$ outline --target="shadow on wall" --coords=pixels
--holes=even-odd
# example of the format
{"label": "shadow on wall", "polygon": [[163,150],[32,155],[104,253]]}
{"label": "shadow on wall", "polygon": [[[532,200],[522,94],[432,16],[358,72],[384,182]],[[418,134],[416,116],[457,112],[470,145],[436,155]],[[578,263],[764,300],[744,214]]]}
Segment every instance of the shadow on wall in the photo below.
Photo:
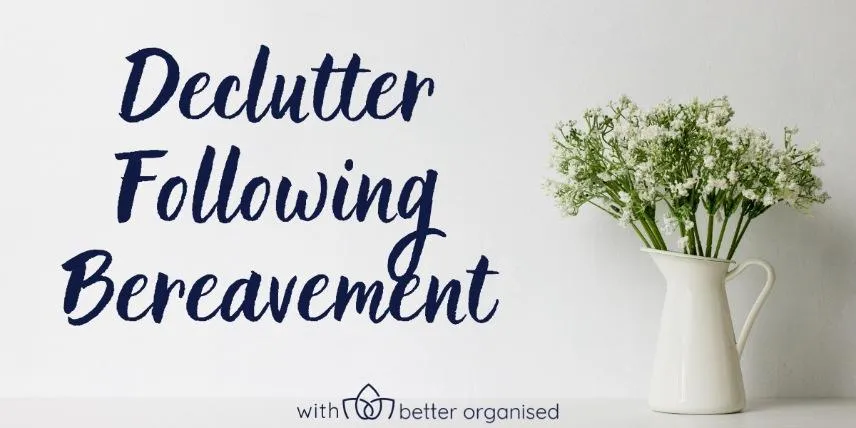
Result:
{"label": "shadow on wall", "polygon": [[[748,394],[753,397],[801,397],[856,396],[856,247],[856,221],[837,210],[818,207],[813,217],[806,217],[790,209],[779,208],[758,219],[735,257],[739,261],[758,255],[773,264],[777,274],[777,283],[750,336],[742,364]],[[763,282],[763,273],[754,272],[728,286],[737,333]]]}

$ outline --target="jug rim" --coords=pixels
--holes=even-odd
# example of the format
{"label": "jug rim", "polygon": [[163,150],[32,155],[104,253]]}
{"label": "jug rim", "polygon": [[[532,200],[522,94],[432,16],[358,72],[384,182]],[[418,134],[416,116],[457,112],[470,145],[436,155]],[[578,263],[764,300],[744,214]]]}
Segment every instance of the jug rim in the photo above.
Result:
{"label": "jug rim", "polygon": [[736,262],[731,259],[724,259],[707,257],[688,254],[678,252],[661,250],[647,247],[643,247],[639,250],[649,253],[660,254],[677,257],[697,260],[715,262],[731,264]]}

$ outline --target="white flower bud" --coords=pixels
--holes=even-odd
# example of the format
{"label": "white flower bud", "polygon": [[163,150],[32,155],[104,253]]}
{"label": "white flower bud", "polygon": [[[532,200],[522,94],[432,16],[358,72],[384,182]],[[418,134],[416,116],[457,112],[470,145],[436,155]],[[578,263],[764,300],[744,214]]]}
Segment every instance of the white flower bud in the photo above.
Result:
{"label": "white flower bud", "polygon": [[748,199],[753,200],[757,200],[758,198],[757,194],[752,190],[751,189],[747,189],[742,192],[743,196]]}

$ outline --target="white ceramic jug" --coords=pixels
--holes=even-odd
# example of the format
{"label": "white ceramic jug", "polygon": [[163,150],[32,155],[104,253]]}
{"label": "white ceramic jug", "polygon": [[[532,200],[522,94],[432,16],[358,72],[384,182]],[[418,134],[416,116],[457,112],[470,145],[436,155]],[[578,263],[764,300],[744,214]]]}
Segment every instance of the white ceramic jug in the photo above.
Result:
{"label": "white ceramic jug", "polygon": [[[716,414],[740,412],[745,406],[745,393],[739,360],[752,326],[773,285],[775,278],[772,267],[762,260],[750,259],[729,270],[732,261],[709,258],[643,248],[651,256],[666,280],[666,289],[648,404],[654,411],[685,414]],[[767,280],[751,310],[736,341],[724,284],[741,273],[748,265],[758,265],[766,270]]]}

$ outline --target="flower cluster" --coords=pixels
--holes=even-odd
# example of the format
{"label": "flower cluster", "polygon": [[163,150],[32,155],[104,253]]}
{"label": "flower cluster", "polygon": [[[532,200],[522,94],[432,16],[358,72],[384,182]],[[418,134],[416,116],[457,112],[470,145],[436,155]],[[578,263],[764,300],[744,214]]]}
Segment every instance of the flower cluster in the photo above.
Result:
{"label": "flower cluster", "polygon": [[[581,120],[559,123],[552,139],[555,145],[553,164],[561,179],[547,182],[551,191],[566,214],[575,216],[587,202],[614,217],[623,227],[632,227],[646,246],[664,250],[669,249],[663,236],[679,232],[678,246],[686,253],[711,257],[719,257],[729,220],[738,216],[726,257],[732,257],[750,222],[780,202],[804,211],[814,204],[825,202],[829,197],[822,189],[822,182],[813,172],[821,164],[817,143],[803,150],[792,143],[797,129],[785,128],[783,148],[776,148],[766,133],[754,129],[729,127],[734,112],[725,96],[705,102],[695,100],[687,104],[674,104],[669,100],[645,112],[626,96],[602,108],[588,109]],[[707,233],[701,233],[697,218],[700,212],[707,217]]]}

